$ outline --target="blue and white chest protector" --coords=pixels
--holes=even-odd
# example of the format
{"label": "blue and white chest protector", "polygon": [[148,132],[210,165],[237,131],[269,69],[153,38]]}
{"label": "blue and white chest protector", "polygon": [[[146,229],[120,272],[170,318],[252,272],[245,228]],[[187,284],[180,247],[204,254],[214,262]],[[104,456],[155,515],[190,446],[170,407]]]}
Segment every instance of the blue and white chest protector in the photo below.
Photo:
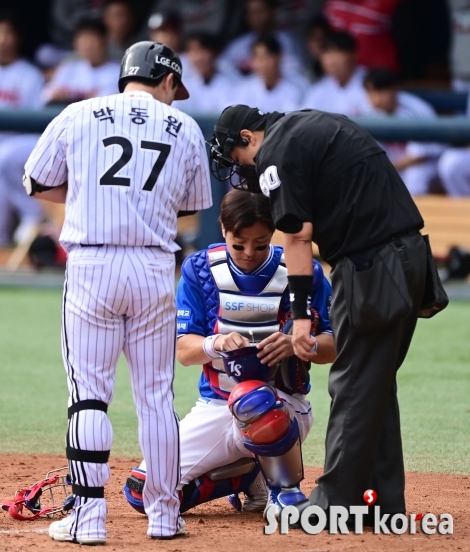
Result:
{"label": "blue and white chest protector", "polygon": [[[267,260],[253,272],[248,274],[243,273],[235,266],[228,253],[225,245],[218,244],[206,250],[197,252],[189,256],[183,263],[182,275],[177,292],[177,325],[179,337],[186,334],[196,334],[204,336],[237,332],[251,340],[258,342],[280,329],[281,322],[290,310],[287,283],[287,270],[284,264],[282,247],[271,246]],[[222,361],[218,359],[204,366],[199,385],[201,396],[207,398],[227,399],[235,384],[225,373]],[[331,298],[331,288],[325,278],[320,265],[316,262],[314,273],[317,291],[317,304],[314,308],[320,308],[320,332],[331,332],[327,312]]]}

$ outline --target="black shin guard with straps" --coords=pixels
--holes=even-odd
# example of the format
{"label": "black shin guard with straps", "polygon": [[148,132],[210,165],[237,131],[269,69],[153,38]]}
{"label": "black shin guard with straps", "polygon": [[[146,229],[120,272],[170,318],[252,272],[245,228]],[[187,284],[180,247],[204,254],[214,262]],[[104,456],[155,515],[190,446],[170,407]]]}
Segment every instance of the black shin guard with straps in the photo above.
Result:
{"label": "black shin guard with straps", "polygon": [[[109,461],[110,450],[87,450],[70,446],[69,434],[67,436],[66,456],[70,464],[72,462],[95,464],[105,464]],[[77,402],[71,405],[68,409],[68,417],[69,422],[73,416],[83,411],[95,410],[107,413],[108,405],[100,400],[89,399]],[[104,498],[104,486],[95,486],[81,485],[74,481],[73,470],[70,470],[72,478],[72,491],[75,496],[87,498]]]}

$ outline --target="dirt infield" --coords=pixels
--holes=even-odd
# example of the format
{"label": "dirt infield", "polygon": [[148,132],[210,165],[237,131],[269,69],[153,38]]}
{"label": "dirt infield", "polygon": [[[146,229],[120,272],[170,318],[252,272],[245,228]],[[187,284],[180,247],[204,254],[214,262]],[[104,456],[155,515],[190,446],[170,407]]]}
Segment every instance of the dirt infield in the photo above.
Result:
{"label": "dirt infield", "polygon": [[[119,551],[126,550],[177,552],[219,551],[236,552],[241,551],[272,552],[276,550],[330,552],[353,550],[378,551],[412,551],[441,552],[449,550],[470,551],[470,476],[411,473],[407,475],[407,504],[409,513],[451,513],[454,519],[454,535],[437,535],[428,536],[418,531],[417,535],[374,535],[369,528],[363,535],[331,535],[324,531],[320,535],[311,536],[299,530],[291,530],[288,535],[264,535],[263,529],[264,525],[261,514],[241,514],[232,510],[225,499],[201,506],[183,515],[187,524],[187,535],[170,541],[153,541],[146,536],[146,518],[132,510],[125,501],[121,489],[131,467],[138,464],[138,459],[120,459],[112,458],[110,463],[112,470],[112,477],[106,491],[109,508],[107,549]],[[77,545],[53,542],[47,534],[48,520],[43,519],[30,522],[18,522],[4,512],[0,512],[0,552],[68,550],[77,550]],[[2,478],[0,484],[0,499],[12,498],[16,489],[29,485],[43,478],[47,471],[63,466],[64,460],[60,457],[5,455],[0,457],[2,469]],[[321,470],[317,468],[306,468],[306,478],[302,485],[305,492],[309,492]]]}

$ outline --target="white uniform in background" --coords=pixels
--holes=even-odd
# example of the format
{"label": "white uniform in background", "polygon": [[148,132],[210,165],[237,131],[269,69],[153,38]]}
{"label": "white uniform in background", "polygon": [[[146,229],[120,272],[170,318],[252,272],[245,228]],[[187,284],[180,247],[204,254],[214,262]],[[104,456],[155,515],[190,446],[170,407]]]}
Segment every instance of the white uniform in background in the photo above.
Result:
{"label": "white uniform in background", "polygon": [[241,104],[250,105],[255,101],[258,108],[266,112],[278,111],[283,112],[299,109],[302,100],[303,92],[301,86],[285,78],[281,78],[273,89],[267,89],[263,80],[258,75],[252,75],[241,80],[237,87],[233,91],[232,101],[225,105]]}
{"label": "white uniform in background", "polygon": [[234,91],[241,79],[231,79],[222,73],[218,71],[208,83],[193,69],[185,78],[185,85],[191,96],[186,100],[174,102],[173,105],[179,109],[187,113],[210,112],[220,112],[229,105],[232,105]]}
{"label": "white uniform in background", "polygon": [[52,95],[58,88],[67,90],[70,100],[77,100],[85,99],[92,96],[103,96],[113,94],[118,92],[117,82],[118,82],[120,67],[118,63],[109,61],[98,67],[93,67],[88,61],[80,59],[74,59],[63,62],[58,68],[53,78],[45,87],[42,95],[42,99],[45,104],[52,101]]}
{"label": "white uniform in background", "polygon": [[[43,77],[40,71],[30,63],[22,59],[19,59],[6,66],[0,65],[0,109],[33,108],[39,107],[41,103],[40,96],[44,83]],[[0,140],[2,136],[0,133]]]}
{"label": "white uniform in background", "polygon": [[[386,142],[381,144],[392,162],[397,160],[406,156],[428,158],[424,162],[399,171],[401,177],[412,195],[421,195],[429,193],[431,181],[438,177],[437,166],[437,162],[444,148],[442,144],[435,143],[415,142]],[[420,98],[412,94],[400,91],[397,95],[397,107],[392,116],[400,118],[433,118],[437,116],[433,108],[426,102]]]}
{"label": "white uniform in background", "polygon": [[[9,244],[13,221],[13,215],[17,215],[23,229],[39,223],[42,217],[42,210],[39,203],[25,194],[21,182],[24,163],[32,148],[24,155],[24,148],[30,147],[18,139],[23,137],[15,132],[3,131],[0,134],[0,247]],[[6,66],[0,66],[0,109],[19,109],[38,108],[41,104],[41,92],[45,81],[40,71],[30,63],[21,58]],[[38,135],[25,137],[28,143],[37,139]],[[20,231],[16,237],[21,241],[21,231]]]}
{"label": "white uniform in background", "polygon": [[[465,147],[455,148],[449,148],[444,151],[438,162],[438,174],[447,193],[452,196],[470,196],[470,145]],[[467,114],[470,118],[470,92],[469,94]]]}
{"label": "white uniform in background", "polygon": [[178,212],[203,210],[212,204],[208,161],[204,139],[198,126],[191,117],[143,92],[125,92],[121,94],[87,100],[70,105],[48,126],[26,164],[24,171],[42,185],[55,186],[68,182],[65,221],[60,240],[68,253],[63,305],[62,344],[70,396],[67,452],[76,498],[74,509],[67,522],[67,530],[76,540],[106,538],[104,487],[110,476],[108,461],[112,440],[112,428],[106,412],[113,397],[116,364],[123,350],[128,362],[139,424],[139,440],[148,470],[143,500],[149,520],[148,534],[152,536],[173,536],[178,523],[179,501],[176,490],[179,480],[179,454],[178,421],[173,405],[174,358],[176,331],[174,252],[179,249],[175,242]]}
{"label": "white uniform in background", "polygon": [[363,80],[365,73],[364,68],[358,68],[345,86],[340,86],[336,79],[330,76],[324,76],[307,90],[302,101],[301,108],[308,108],[351,116],[355,116],[363,114],[371,110],[363,85]]}
{"label": "white uniform in background", "polygon": [[[17,212],[20,223],[13,237],[14,241],[20,242],[27,238],[31,228],[36,226],[42,220],[42,209],[37,199],[28,197],[24,192],[22,184],[22,178],[24,165],[34,146],[39,138],[38,134],[21,134],[0,143],[0,197],[5,198],[0,204],[0,244],[9,242],[9,237],[13,214]],[[110,62],[94,69],[86,60],[70,60],[60,66],[51,82],[42,89],[42,79],[40,88],[35,89],[34,105],[38,107],[49,101],[54,90],[58,88],[66,88],[71,99],[81,99],[85,96],[102,96],[117,93],[117,82],[119,75],[119,64]],[[25,69],[22,64],[18,70]]]}
{"label": "white uniform in background", "polygon": [[[220,57],[221,62],[229,64],[242,73],[249,72],[252,70],[252,48],[253,44],[258,37],[257,33],[249,32],[231,41]],[[291,34],[285,31],[277,31],[272,34],[280,43],[282,50],[281,66],[283,74],[287,75],[292,72],[297,73],[301,72],[304,53],[300,44]]]}

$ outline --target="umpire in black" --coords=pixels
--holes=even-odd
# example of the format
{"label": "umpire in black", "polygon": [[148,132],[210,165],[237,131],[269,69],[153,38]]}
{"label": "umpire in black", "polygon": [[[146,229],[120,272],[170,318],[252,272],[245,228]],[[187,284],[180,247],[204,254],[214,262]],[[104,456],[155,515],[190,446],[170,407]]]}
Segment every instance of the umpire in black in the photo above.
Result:
{"label": "umpire in black", "polygon": [[312,110],[267,114],[243,104],[226,108],[217,122],[211,144],[212,171],[220,180],[229,179],[234,187],[261,192],[270,197],[272,213],[276,226],[283,234],[294,322],[293,343],[295,354],[307,361],[315,352],[315,338],[311,337],[308,305],[312,266],[312,240],[317,244],[322,258],[332,266],[333,298],[330,317],[338,354],[329,376],[331,407],[327,430],[325,468],[308,500],[298,504],[299,510],[313,503],[328,511],[329,505],[364,505],[363,494],[368,489],[376,490],[382,513],[405,513],[405,483],[396,376],[409,348],[423,300],[429,250],[419,230],[423,227],[423,220],[405,185],[382,149],[363,128],[341,115]]}

